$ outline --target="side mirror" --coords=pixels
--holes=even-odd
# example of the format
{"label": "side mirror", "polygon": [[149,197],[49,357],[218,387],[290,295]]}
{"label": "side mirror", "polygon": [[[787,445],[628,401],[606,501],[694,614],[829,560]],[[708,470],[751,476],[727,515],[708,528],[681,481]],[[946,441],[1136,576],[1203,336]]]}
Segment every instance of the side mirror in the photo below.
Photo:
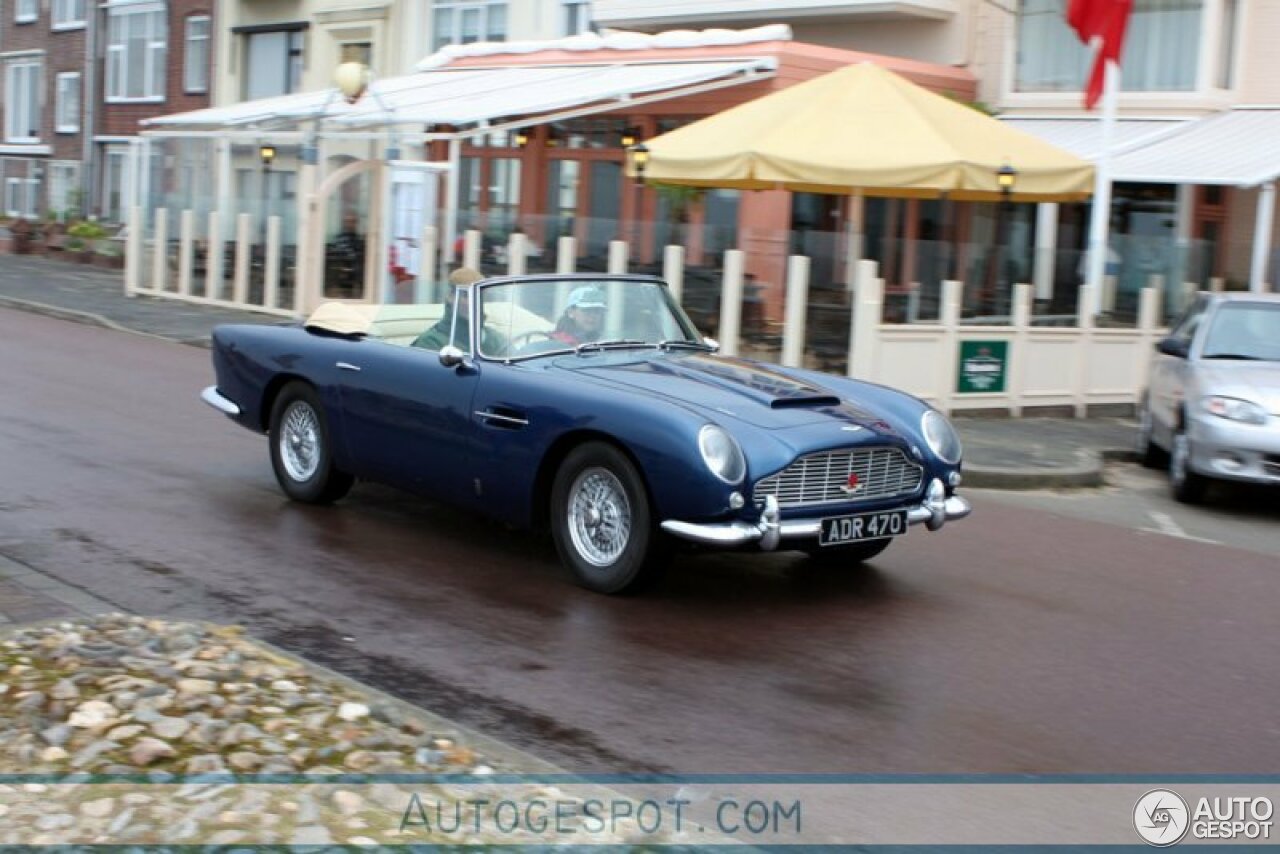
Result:
{"label": "side mirror", "polygon": [[1172,337],[1167,337],[1156,343],[1156,350],[1163,354],[1184,359],[1188,357],[1189,353],[1189,344],[1185,340]]}
{"label": "side mirror", "polygon": [[707,346],[711,347],[713,352],[718,352],[720,348],[720,345],[718,341],[712,338],[708,337],[704,337],[703,341]]}
{"label": "side mirror", "polygon": [[454,368],[464,363],[466,359],[466,354],[457,347],[453,345],[445,345],[439,353],[439,360],[442,366],[449,368]]}

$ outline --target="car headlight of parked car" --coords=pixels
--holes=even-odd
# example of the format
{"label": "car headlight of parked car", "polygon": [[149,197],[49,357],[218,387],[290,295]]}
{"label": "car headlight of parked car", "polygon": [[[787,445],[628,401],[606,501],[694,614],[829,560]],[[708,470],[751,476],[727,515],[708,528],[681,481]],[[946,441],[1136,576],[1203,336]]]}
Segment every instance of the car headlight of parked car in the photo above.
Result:
{"label": "car headlight of parked car", "polygon": [[922,431],[928,445],[935,455],[945,462],[951,464],[958,464],[962,455],[962,445],[958,434],[945,416],[934,410],[928,410],[922,418]]}
{"label": "car headlight of parked car", "polygon": [[1209,396],[1202,399],[1202,404],[1205,411],[1218,417],[1250,424],[1264,424],[1268,417],[1266,410],[1256,404],[1246,400],[1222,396]]}
{"label": "car headlight of parked car", "polygon": [[735,439],[724,429],[716,425],[709,424],[702,427],[698,436],[699,448],[704,461],[711,472],[727,484],[738,484],[745,478],[746,466],[744,454]]}

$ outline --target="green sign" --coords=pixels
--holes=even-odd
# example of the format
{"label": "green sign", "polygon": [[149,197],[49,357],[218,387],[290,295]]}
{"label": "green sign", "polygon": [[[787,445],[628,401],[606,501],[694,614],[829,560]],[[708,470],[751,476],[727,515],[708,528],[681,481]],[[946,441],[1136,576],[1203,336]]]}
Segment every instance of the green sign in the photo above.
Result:
{"label": "green sign", "polygon": [[1008,356],[1008,341],[962,341],[959,346],[959,364],[956,391],[962,393],[1003,392],[1006,387]]}

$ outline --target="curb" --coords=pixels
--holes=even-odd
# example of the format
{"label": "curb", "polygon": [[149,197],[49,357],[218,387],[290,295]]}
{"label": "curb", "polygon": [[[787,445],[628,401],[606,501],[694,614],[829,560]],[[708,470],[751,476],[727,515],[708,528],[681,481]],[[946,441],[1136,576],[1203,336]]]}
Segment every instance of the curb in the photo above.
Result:
{"label": "curb", "polygon": [[8,296],[0,295],[0,308],[6,308],[107,329],[164,341],[207,349],[211,348],[211,339],[206,337],[191,339],[181,339],[130,328],[99,314],[55,306]]}
{"label": "curb", "polygon": [[1117,448],[1108,448],[1097,450],[1082,450],[1077,453],[1081,458],[1081,465],[1054,469],[1030,468],[1005,468],[966,464],[963,470],[963,481],[965,487],[1014,491],[1049,489],[1074,489],[1095,488],[1105,485],[1104,468],[1108,462],[1130,462],[1136,459],[1135,453],[1129,449]]}

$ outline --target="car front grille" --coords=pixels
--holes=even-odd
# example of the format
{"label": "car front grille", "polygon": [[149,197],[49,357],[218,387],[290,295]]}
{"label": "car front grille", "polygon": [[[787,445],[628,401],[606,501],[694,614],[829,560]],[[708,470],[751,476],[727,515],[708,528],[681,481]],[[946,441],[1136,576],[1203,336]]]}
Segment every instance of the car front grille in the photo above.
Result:
{"label": "car front grille", "polygon": [[[775,496],[781,509],[842,502],[877,500],[911,495],[919,490],[924,474],[922,467],[910,461],[900,449],[893,447],[867,447],[821,452],[802,456],[781,471],[762,479],[755,484],[753,498],[761,503],[767,495]],[[851,475],[856,475],[856,488],[849,490]]]}

